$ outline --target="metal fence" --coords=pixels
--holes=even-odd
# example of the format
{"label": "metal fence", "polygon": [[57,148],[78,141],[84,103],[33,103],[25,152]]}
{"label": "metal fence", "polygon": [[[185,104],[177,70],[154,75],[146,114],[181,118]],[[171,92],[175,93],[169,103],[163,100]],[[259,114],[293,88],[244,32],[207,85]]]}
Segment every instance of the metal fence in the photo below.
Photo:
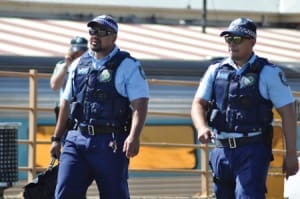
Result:
{"label": "metal fence", "polygon": [[[36,137],[37,127],[37,112],[40,111],[49,112],[53,112],[53,108],[41,108],[37,107],[38,83],[37,79],[42,78],[50,79],[50,74],[40,73],[36,70],[31,70],[28,72],[16,72],[0,71],[0,77],[8,77],[29,78],[29,106],[5,105],[0,105],[0,110],[15,111],[28,112],[28,139],[19,139],[18,144],[28,144],[28,167],[19,167],[19,171],[24,171],[28,172],[28,181],[31,181],[36,175],[39,170],[43,170],[46,168],[36,168],[36,144],[49,144],[50,142],[37,141]],[[201,164],[199,169],[164,169],[160,170],[150,169],[137,169],[133,171],[140,172],[167,172],[190,173],[196,173],[201,175],[201,183],[200,188],[201,196],[206,197],[211,196],[211,184],[210,180],[211,174],[210,170],[208,166],[208,154],[209,150],[212,146],[205,144],[182,144],[160,143],[141,143],[141,146],[160,147],[188,147],[200,150]],[[165,80],[149,79],[149,84],[154,85],[165,85],[172,86],[176,85],[185,86],[197,86],[199,82],[187,81],[179,81]],[[151,115],[168,116],[186,117],[190,117],[190,114],[180,113],[172,113],[160,112],[156,111],[152,112],[151,111],[147,114]],[[284,175],[277,171],[268,173],[271,175]],[[298,118],[299,120],[299,113],[300,107],[298,102],[296,107]],[[282,154],[285,150],[274,150],[275,153],[280,153]],[[298,93],[293,94],[299,99],[300,94]]]}

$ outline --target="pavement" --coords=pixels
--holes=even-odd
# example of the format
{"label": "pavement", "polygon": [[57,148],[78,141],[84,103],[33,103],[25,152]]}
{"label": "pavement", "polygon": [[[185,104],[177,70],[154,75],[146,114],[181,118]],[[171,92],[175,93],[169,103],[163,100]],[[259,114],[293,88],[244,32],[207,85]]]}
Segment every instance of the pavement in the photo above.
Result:
{"label": "pavement", "polygon": [[[208,198],[208,197],[201,197],[200,191],[201,185],[201,178],[198,174],[194,174],[189,176],[168,176],[146,177],[133,177],[128,180],[131,197],[133,199],[178,199],[201,198]],[[4,199],[23,199],[22,193],[23,191],[23,186],[28,182],[24,181],[19,181],[15,186],[8,188],[4,190]],[[98,195],[98,191],[95,182],[89,188],[87,194],[87,199],[99,199]],[[210,199],[214,197],[209,197]]]}

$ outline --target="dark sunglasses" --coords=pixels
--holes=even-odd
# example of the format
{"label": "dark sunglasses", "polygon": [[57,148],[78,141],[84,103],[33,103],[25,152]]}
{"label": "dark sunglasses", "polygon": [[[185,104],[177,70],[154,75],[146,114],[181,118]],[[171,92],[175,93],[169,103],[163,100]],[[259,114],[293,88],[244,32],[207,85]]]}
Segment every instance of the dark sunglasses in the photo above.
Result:
{"label": "dark sunglasses", "polygon": [[92,28],[89,29],[89,34],[91,35],[95,35],[101,37],[109,36],[110,35],[114,34],[114,32],[109,30],[104,30]]}
{"label": "dark sunglasses", "polygon": [[240,44],[242,43],[244,39],[252,39],[248,37],[236,36],[226,36],[224,37],[226,42],[228,43],[232,43],[231,42],[235,44]]}

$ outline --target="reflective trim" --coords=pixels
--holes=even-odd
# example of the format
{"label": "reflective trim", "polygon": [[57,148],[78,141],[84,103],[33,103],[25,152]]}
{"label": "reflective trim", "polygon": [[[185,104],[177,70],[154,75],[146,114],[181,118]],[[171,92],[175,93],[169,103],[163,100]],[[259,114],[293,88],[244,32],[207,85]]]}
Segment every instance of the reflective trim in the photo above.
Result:
{"label": "reflective trim", "polygon": [[[217,139],[222,139],[233,138],[237,138],[244,137],[244,134],[240,132],[219,132],[219,133],[215,135]],[[261,134],[263,133],[259,131],[257,132],[249,132],[248,135],[250,137]]]}

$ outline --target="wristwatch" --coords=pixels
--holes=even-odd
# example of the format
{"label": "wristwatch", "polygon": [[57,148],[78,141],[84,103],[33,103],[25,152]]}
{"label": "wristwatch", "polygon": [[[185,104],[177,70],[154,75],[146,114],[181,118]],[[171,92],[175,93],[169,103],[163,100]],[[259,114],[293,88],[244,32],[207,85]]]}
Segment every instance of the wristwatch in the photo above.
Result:
{"label": "wristwatch", "polygon": [[60,137],[52,136],[51,139],[51,143],[54,142],[60,142],[61,140],[61,138]]}

